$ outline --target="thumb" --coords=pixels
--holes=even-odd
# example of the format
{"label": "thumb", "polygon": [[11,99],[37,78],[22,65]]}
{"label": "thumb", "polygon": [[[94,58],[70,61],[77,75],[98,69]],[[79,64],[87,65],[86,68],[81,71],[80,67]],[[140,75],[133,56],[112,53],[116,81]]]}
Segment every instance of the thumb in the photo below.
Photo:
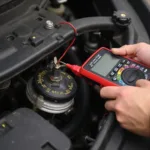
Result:
{"label": "thumb", "polygon": [[136,86],[141,87],[145,87],[150,86],[150,82],[147,80],[141,79],[136,82]]}
{"label": "thumb", "polygon": [[114,54],[119,55],[125,55],[123,56],[128,55],[136,55],[138,46],[138,44],[133,44],[135,45],[126,45],[120,48],[113,48],[112,51]]}

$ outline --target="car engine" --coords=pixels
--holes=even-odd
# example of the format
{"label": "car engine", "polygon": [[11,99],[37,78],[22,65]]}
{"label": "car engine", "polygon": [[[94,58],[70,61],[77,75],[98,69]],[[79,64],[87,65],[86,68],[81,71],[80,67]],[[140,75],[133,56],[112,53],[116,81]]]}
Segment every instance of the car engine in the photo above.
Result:
{"label": "car engine", "polygon": [[[0,148],[10,150],[28,149],[37,150],[63,150],[72,149],[77,150],[81,149],[104,150],[120,150],[139,149],[144,150],[149,142],[149,139],[142,138],[127,132],[122,129],[117,122],[114,114],[106,111],[104,107],[105,100],[99,97],[100,86],[83,78],[78,77],[62,65],[57,63],[59,58],[63,55],[66,49],[69,49],[63,59],[64,62],[80,65],[92,54],[100,47],[106,47],[110,49],[113,47],[119,47],[126,44],[132,44],[140,42],[145,42],[149,43],[149,26],[145,25],[144,20],[140,19],[141,15],[133,8],[141,2],[143,6],[141,6],[145,11],[142,13],[146,13],[146,4],[141,0],[137,3],[124,0],[120,1],[112,0],[107,1],[89,0],[80,2],[76,0],[8,0],[1,0],[0,5],[0,91]],[[128,143],[128,138],[130,144],[126,146],[126,142]],[[137,146],[137,141],[141,144]]]}

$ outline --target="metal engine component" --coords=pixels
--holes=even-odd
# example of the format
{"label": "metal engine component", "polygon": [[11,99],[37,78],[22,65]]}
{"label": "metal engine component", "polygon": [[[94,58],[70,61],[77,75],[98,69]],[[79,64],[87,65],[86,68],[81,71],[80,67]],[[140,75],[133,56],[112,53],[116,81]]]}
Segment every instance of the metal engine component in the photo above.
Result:
{"label": "metal engine component", "polygon": [[67,2],[67,0],[57,0],[57,2],[61,4]]}
{"label": "metal engine component", "polygon": [[47,19],[45,26],[46,29],[50,30],[54,28],[54,23],[52,21],[48,20]]}
{"label": "metal engine component", "polygon": [[55,114],[60,114],[66,112],[71,108],[74,103],[74,97],[76,93],[77,87],[77,85],[75,81],[70,75],[65,72],[63,72],[59,69],[55,68],[52,69],[44,69],[38,72],[35,77],[29,80],[27,87],[26,93],[28,98],[33,105],[37,108],[45,112]]}
{"label": "metal engine component", "polygon": [[122,28],[128,27],[131,23],[131,18],[129,14],[127,12],[123,11],[115,11],[113,15],[112,19],[116,25]]}
{"label": "metal engine component", "polygon": [[56,3],[61,4],[65,3],[69,0],[51,0],[51,3],[55,3],[56,5]]}

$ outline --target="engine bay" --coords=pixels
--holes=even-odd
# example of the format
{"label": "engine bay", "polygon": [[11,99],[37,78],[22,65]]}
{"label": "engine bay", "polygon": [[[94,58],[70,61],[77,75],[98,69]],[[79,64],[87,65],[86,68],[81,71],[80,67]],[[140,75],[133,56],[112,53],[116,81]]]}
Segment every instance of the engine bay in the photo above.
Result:
{"label": "engine bay", "polygon": [[[11,117],[15,120],[16,124],[12,126],[17,131],[15,127],[21,126],[21,120],[26,128],[20,128],[26,131],[28,124],[24,122],[36,119],[41,118],[41,123],[36,121],[31,126],[29,122],[30,131],[37,124],[44,128],[43,133],[46,137],[40,147],[31,147],[32,150],[36,149],[43,150],[60,149],[58,150],[72,149],[77,150],[81,149],[104,150],[127,150],[131,149],[142,150],[146,149],[150,139],[139,137],[125,131],[118,125],[114,114],[106,111],[104,107],[105,100],[99,97],[99,93],[100,87],[94,83],[82,78],[75,76],[72,72],[62,65],[56,63],[68,48],[67,54],[63,57],[63,61],[71,64],[82,65],[86,59],[100,47],[106,47],[110,49],[114,47],[119,47],[126,44],[132,44],[140,42],[145,42],[149,43],[149,29],[140,18],[134,9],[127,7],[130,3],[125,0],[122,3],[111,0],[107,2],[95,0],[90,2],[90,0],[81,2],[73,0],[33,0],[11,0],[7,1],[3,0],[0,3],[0,84],[0,117],[2,129],[8,127],[2,137],[6,136],[5,145],[7,145],[8,132],[11,131],[11,123],[6,121]],[[30,134],[26,135],[29,139],[35,136],[38,138],[32,141],[40,140],[40,133],[34,135]],[[56,135],[54,139],[45,132],[48,123],[52,128],[48,127],[47,131],[49,134]],[[21,117],[13,118],[16,111]],[[19,137],[23,139],[27,137],[20,134]],[[6,149],[10,150],[12,146],[8,147],[2,146]],[[61,144],[57,147],[56,141]],[[21,119],[29,116],[29,119]],[[25,140],[26,144],[31,141]],[[0,148],[1,146],[1,135],[0,137]],[[10,136],[13,139],[14,134]],[[63,138],[65,142],[62,144]],[[135,144],[139,141],[139,145]],[[132,7],[135,4],[131,3]],[[46,123],[43,126],[42,122]]]}

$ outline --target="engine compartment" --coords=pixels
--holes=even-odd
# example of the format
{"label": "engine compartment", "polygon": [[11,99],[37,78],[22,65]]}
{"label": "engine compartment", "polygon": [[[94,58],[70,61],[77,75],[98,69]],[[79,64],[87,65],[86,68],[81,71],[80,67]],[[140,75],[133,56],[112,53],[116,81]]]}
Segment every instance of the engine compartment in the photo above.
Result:
{"label": "engine compartment", "polygon": [[[112,1],[108,2],[101,1],[86,1],[87,5],[86,6],[84,0],[79,7],[79,11],[77,11],[78,2],[74,1],[70,2],[53,0],[51,1],[42,1],[38,0],[34,1],[27,0],[20,3],[16,1],[12,2],[13,6],[8,10],[0,11],[0,20],[4,20],[0,25],[0,96],[0,116],[2,118],[21,108],[25,107],[33,111],[68,136],[72,142],[72,149],[91,149],[96,150],[100,149],[113,150],[107,144],[114,130],[119,130],[119,137],[123,136],[120,140],[120,144],[124,140],[124,130],[116,123],[114,114],[106,112],[104,105],[105,101],[99,95],[99,87],[93,83],[88,83],[85,79],[76,77],[71,71],[62,66],[56,67],[55,59],[60,57],[68,46],[73,38],[76,37],[76,42],[70,49],[64,58],[63,61],[68,63],[80,65],[94,52],[101,46],[109,48],[115,47],[119,47],[125,44],[131,44],[139,42],[149,42],[149,36],[144,27],[144,25],[135,26],[135,20],[130,24],[128,19],[132,18],[135,15],[126,12],[118,1],[118,5]],[[68,24],[60,24],[60,22],[71,22],[77,31],[77,36],[72,29]],[[110,3],[121,11],[112,12],[115,10],[113,6],[105,7]],[[125,21],[120,18],[120,13],[125,13],[126,15]],[[83,3],[85,6],[85,10],[89,10],[89,12],[83,11],[81,10]],[[133,146],[138,140],[140,141],[141,137],[136,137],[137,141],[133,141]],[[144,144],[141,144],[138,148],[144,149],[143,145],[146,143],[144,138]],[[3,7],[10,2],[0,4]],[[118,149],[120,145],[117,147],[115,143],[114,149]],[[107,11],[103,11],[103,7],[107,8]],[[20,15],[16,15],[17,11]]]}

